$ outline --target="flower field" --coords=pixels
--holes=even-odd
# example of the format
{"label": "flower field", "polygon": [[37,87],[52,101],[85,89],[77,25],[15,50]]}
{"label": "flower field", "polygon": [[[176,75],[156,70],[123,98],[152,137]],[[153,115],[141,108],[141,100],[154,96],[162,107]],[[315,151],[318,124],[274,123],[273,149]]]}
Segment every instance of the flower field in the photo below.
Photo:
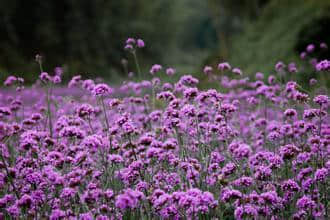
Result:
{"label": "flower field", "polygon": [[257,73],[249,77],[240,69],[227,62],[222,62],[215,66],[205,66],[204,71],[208,80],[219,83],[221,91],[215,89],[199,90],[199,79],[189,75],[182,75],[176,83],[162,81],[158,76],[179,74],[175,69],[156,64],[151,67],[148,79],[144,81],[136,52],[146,46],[143,40],[130,38],[126,41],[125,49],[134,59],[136,74],[134,80],[115,86],[77,75],[67,84],[61,82],[63,71],[57,67],[52,75],[42,69],[42,56],[35,57],[40,66],[39,80],[31,87],[24,87],[24,78],[8,76],[0,95],[0,219],[79,219],[83,220],[132,219],[329,219],[330,175],[330,145],[329,90],[324,83],[330,71],[330,61],[312,59],[314,49],[327,50],[327,44],[309,45],[301,55],[309,69],[316,73],[317,77],[309,79],[309,87],[303,87],[295,80],[301,69],[297,64],[278,62],[274,68],[274,74]]}

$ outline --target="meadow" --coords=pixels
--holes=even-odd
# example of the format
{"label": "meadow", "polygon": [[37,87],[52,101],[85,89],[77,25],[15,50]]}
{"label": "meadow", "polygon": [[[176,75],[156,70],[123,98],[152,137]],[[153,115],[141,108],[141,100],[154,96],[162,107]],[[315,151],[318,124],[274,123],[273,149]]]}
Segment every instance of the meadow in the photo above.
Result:
{"label": "meadow", "polygon": [[[209,81],[218,84],[221,89],[200,89],[199,79],[191,75],[179,73],[174,68],[156,64],[151,67],[148,75],[141,72],[137,53],[146,46],[142,39],[128,38],[124,46],[136,65],[129,80],[115,87],[99,79],[86,79],[79,75],[75,76],[67,83],[62,82],[63,70],[57,67],[51,72],[44,71],[42,56],[36,55],[36,61],[40,67],[39,79],[31,86],[24,86],[25,79],[12,75],[3,82],[0,99],[0,219],[79,219],[83,220],[134,219],[329,219],[330,126],[329,109],[330,104],[329,91],[325,83],[330,71],[330,60],[318,60],[313,57],[314,50],[327,50],[328,46],[324,43],[308,45],[300,58],[306,62],[304,66],[279,61],[274,67],[274,74],[257,73],[248,75],[228,62],[221,62],[215,66],[207,66],[202,70]],[[316,78],[309,78],[304,87],[295,81],[302,69],[315,73]],[[179,79],[175,84],[160,79],[163,74],[172,79],[176,74]]]}

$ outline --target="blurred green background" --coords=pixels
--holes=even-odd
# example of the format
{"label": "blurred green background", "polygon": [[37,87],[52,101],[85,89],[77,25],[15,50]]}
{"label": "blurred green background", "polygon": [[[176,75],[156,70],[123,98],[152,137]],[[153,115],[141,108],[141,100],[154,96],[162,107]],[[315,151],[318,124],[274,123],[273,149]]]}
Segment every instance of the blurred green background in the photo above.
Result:
{"label": "blurred green background", "polygon": [[[42,54],[45,68],[49,73],[57,66],[62,66],[65,71],[65,78],[68,79],[77,73],[87,77],[101,77],[113,82],[119,82],[127,77],[121,62],[123,58],[127,59],[130,70],[135,71],[131,55],[123,50],[124,43],[127,37],[137,37],[145,40],[147,46],[137,52],[146,78],[151,65],[155,63],[174,67],[181,73],[201,74],[203,66],[225,61],[241,68],[247,74],[253,74],[258,71],[270,73],[278,59],[286,62],[299,61],[299,55],[309,43],[325,42],[330,46],[330,0],[156,0],[58,0],[54,1],[48,0],[0,0],[0,80],[11,74],[22,76],[30,83],[38,77],[39,69],[34,60],[35,54]],[[316,55],[319,59],[330,57],[325,53]]]}

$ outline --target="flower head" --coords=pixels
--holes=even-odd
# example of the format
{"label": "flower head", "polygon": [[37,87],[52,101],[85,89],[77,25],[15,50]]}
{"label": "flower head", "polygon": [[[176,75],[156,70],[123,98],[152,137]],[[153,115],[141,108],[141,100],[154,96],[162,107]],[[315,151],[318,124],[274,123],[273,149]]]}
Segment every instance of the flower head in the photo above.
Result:
{"label": "flower head", "polygon": [[152,75],[153,75],[158,72],[162,69],[162,66],[158,64],[155,64],[151,67],[150,72]]}
{"label": "flower head", "polygon": [[223,71],[232,69],[231,68],[231,67],[229,63],[227,62],[222,62],[224,63],[219,63],[218,66],[218,70]]}
{"label": "flower head", "polygon": [[145,44],[143,40],[142,39],[138,39],[137,42],[137,46],[138,48],[142,48],[145,47]]}
{"label": "flower head", "polygon": [[107,85],[108,84],[101,83],[96,85],[95,85],[92,91],[92,94],[95,96],[105,96],[110,95],[113,91],[114,90]]}

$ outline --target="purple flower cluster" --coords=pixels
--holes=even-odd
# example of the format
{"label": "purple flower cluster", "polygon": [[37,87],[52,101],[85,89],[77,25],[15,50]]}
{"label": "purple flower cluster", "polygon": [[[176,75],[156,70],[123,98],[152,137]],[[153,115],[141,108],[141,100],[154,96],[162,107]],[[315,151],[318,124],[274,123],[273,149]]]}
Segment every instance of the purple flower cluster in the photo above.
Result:
{"label": "purple flower cluster", "polygon": [[135,50],[136,46],[137,48],[141,48],[145,47],[145,44],[143,40],[142,39],[128,38],[126,41],[125,50],[130,50],[128,51]]}
{"label": "purple flower cluster", "polygon": [[[276,73],[269,76],[259,72],[251,79],[244,77],[241,69],[231,67],[230,63],[224,62],[215,66],[206,66],[203,71],[209,79],[216,80],[224,89],[220,92],[214,89],[203,90],[198,79],[191,75],[184,75],[174,84],[157,78],[137,82],[131,81],[111,87],[100,79],[84,79],[80,75],[74,76],[68,84],[68,94],[51,92],[61,80],[62,68],[55,68],[54,76],[42,71],[39,82],[30,88],[24,88],[24,79],[10,75],[4,82],[4,86],[17,88],[0,95],[0,219],[95,219],[99,220],[118,219],[314,219],[329,219],[329,192],[330,163],[329,159],[330,127],[328,90],[324,88],[309,92],[294,80],[300,69],[293,62],[287,65],[282,62],[276,64]],[[128,38],[125,48],[132,51],[145,46],[143,40]],[[315,45],[309,45],[305,52],[306,58],[318,49]],[[156,64],[151,67],[150,74],[161,73],[162,66]],[[321,70],[327,70],[327,60],[317,63]],[[172,68],[166,68],[166,74],[172,76],[176,70]]]}
{"label": "purple flower cluster", "polygon": [[152,75],[153,75],[158,72],[161,71],[162,67],[162,66],[158,64],[155,64],[151,67],[150,72]]}
{"label": "purple flower cluster", "polygon": [[106,84],[102,83],[95,85],[92,91],[92,94],[95,96],[103,96],[110,95],[112,93],[112,89]]}
{"label": "purple flower cluster", "polygon": [[330,71],[330,61],[328,60],[322,60],[324,61],[319,61],[321,62],[317,63],[316,68],[317,71]]}

